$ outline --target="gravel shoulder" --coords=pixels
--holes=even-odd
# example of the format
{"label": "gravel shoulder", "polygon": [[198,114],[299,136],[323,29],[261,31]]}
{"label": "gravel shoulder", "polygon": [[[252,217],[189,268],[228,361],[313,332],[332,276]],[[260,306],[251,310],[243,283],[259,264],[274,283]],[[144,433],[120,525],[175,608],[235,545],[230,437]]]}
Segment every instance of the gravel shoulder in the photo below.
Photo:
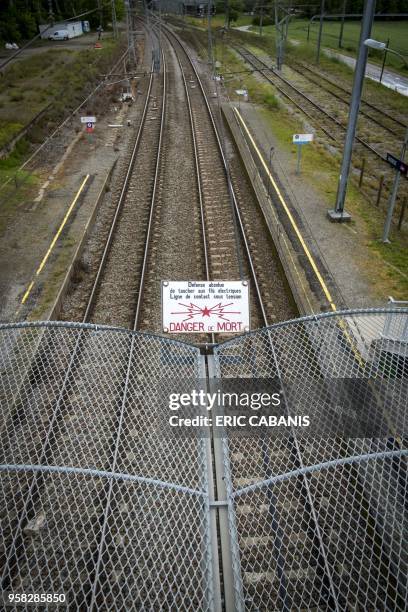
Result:
{"label": "gravel shoulder", "polygon": [[[44,164],[43,182],[31,190],[30,197],[8,214],[7,223],[0,242],[0,321],[7,321],[46,318],[70,263],[101,188],[115,160],[125,154],[129,135],[136,120],[141,101],[137,98],[135,104],[129,107],[120,103],[109,103],[106,112],[99,117],[93,134],[77,133],[79,116],[71,124],[70,146],[62,144],[63,154],[59,156],[59,163],[50,168],[46,160]],[[87,173],[90,177],[85,188],[77,202],[40,275],[35,274]],[[27,301],[22,305],[23,296],[33,280],[34,285]],[[99,107],[103,108],[106,102],[102,97],[106,94],[100,93]],[[111,128],[111,124],[124,125],[120,128]],[[126,125],[129,118],[132,125]]]}
{"label": "gravel shoulder", "polygon": [[289,195],[292,206],[309,229],[330,273],[333,277],[347,306],[351,308],[372,307],[384,305],[388,296],[379,294],[376,285],[375,263],[372,253],[366,246],[361,234],[358,220],[351,226],[347,224],[333,224],[326,218],[326,213],[333,203],[324,197],[312,182],[318,181],[318,168],[314,176],[309,179],[295,174],[296,162],[291,153],[283,149],[264,116],[254,104],[240,104],[240,112],[249,126],[265,159],[268,158],[270,147],[274,147],[272,168]]}

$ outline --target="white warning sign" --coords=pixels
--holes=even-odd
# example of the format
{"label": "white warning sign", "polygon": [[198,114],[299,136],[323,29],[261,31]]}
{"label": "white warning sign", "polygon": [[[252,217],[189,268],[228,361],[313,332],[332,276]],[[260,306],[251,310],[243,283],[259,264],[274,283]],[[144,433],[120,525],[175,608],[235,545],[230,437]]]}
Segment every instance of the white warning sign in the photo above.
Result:
{"label": "white warning sign", "polygon": [[162,324],[164,333],[242,333],[250,330],[249,297],[249,281],[162,281]]}

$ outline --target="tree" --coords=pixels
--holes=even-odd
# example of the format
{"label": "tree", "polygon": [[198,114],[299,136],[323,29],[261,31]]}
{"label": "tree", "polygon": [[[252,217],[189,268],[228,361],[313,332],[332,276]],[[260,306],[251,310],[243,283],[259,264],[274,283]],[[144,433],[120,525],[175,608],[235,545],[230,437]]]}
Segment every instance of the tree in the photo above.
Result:
{"label": "tree", "polygon": [[237,21],[239,15],[244,9],[244,0],[225,0],[225,5],[224,3],[226,18],[226,27],[229,28],[231,23]]}

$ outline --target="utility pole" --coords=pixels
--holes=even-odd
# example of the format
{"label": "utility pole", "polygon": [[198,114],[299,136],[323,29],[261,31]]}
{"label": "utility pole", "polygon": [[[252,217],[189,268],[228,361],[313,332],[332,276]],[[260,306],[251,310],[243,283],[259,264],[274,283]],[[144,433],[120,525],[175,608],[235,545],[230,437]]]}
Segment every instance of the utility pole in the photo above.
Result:
{"label": "utility pole", "polygon": [[230,9],[229,0],[225,0],[225,19],[224,26],[225,24],[225,29],[229,29],[230,21]]}
{"label": "utility pole", "polygon": [[318,64],[320,60],[320,54],[321,44],[323,25],[324,10],[325,4],[325,0],[321,0],[320,11],[319,29],[317,45],[316,63]]}
{"label": "utility pole", "polygon": [[131,10],[131,0],[128,0],[125,5],[126,7],[126,20],[128,40],[128,44],[129,56],[133,61],[133,66],[136,66],[136,61],[135,48],[133,32],[133,20]]}
{"label": "utility pole", "polygon": [[208,0],[207,11],[208,9],[208,62],[211,66],[213,69],[213,53],[212,32],[211,26],[212,8],[212,1]]}
{"label": "utility pole", "polygon": [[53,24],[54,22],[54,15],[52,7],[52,0],[48,0],[48,20],[50,24]]}
{"label": "utility pole", "polygon": [[328,216],[330,220],[339,222],[348,221],[351,217],[344,209],[349,173],[356,129],[367,60],[368,49],[363,42],[370,37],[375,11],[375,0],[366,0],[360,33],[359,50],[355,70],[354,79],[349,112],[348,124],[338,185],[335,208],[328,211]]}
{"label": "utility pole", "polygon": [[[392,219],[394,211],[399,184],[400,178],[400,172],[397,167],[395,174],[391,196],[390,197],[388,210],[384,228],[382,241],[385,243],[390,243],[389,234],[391,227]],[[401,161],[404,162],[408,143],[408,129],[407,127],[404,140],[401,151],[400,158]]]}
{"label": "utility pole", "polygon": [[101,0],[97,0],[98,13],[99,17],[99,25],[101,29],[102,27],[102,9]]}
{"label": "utility pole", "polygon": [[280,72],[283,62],[283,40],[284,32],[282,27],[282,23],[279,20],[279,7],[278,2],[279,1],[275,0],[274,6],[275,12],[275,30],[276,46],[276,50],[277,68]]}
{"label": "utility pole", "polygon": [[338,45],[341,50],[342,47],[343,35],[345,19],[346,8],[347,0],[343,0],[342,14],[341,21],[339,37],[339,41]]}
{"label": "utility pole", "polygon": [[261,12],[260,13],[259,32],[259,35],[262,36],[263,18],[263,4],[260,8]]}
{"label": "utility pole", "polygon": [[118,35],[117,24],[116,15],[116,11],[115,0],[111,0],[112,12],[112,26],[114,38],[117,39]]}

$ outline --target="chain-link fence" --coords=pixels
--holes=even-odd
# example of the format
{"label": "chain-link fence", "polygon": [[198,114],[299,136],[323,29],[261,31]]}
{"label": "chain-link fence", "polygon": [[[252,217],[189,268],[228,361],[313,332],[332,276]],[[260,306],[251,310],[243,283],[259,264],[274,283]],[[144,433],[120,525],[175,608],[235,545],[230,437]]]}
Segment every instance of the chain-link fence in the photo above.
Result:
{"label": "chain-link fence", "polygon": [[[76,324],[24,324],[0,326],[0,456],[1,503],[0,565],[3,592],[65,594],[71,610],[203,610],[208,609],[291,610],[405,610],[407,599],[407,452],[404,438],[408,389],[408,344],[405,334],[408,309],[391,308],[385,310],[319,315],[272,326],[215,346],[213,355],[203,356],[197,347],[167,339],[110,328]],[[209,439],[201,436],[164,436],[161,427],[165,410],[162,381],[177,381],[179,393],[187,392],[214,375],[218,379],[269,379],[279,382],[289,415],[305,405],[318,428],[306,435],[293,429],[286,435],[226,435],[221,442],[221,471]],[[364,406],[356,425],[374,427],[372,436],[362,436],[348,428],[353,409]],[[232,560],[232,601],[221,595],[220,583],[228,594],[228,574],[218,558],[225,559],[225,545]],[[226,488],[226,501],[213,490],[213,468]],[[227,535],[215,517],[225,511],[228,519]]]}
{"label": "chain-link fence", "polygon": [[3,328],[0,333],[1,400],[1,521],[0,552],[3,590],[7,592],[46,593],[64,594],[72,610],[157,609],[212,609],[212,591],[207,454],[206,440],[192,439],[165,439],[155,427],[162,408],[158,400],[161,379],[180,377],[193,380],[202,375],[198,348],[155,337],[84,326],[23,326]]}
{"label": "chain-link fence", "polygon": [[[225,437],[223,442],[224,462],[230,502],[229,517],[233,554],[236,609],[263,610],[345,610],[404,610],[408,599],[407,584],[407,450],[398,433],[406,430],[406,412],[408,393],[408,344],[404,333],[408,310],[393,310],[340,315],[322,315],[275,326],[231,341],[215,349],[218,378],[265,378],[278,379],[286,400],[287,414],[297,413],[300,405],[307,408],[316,424],[312,434],[302,435],[293,428],[288,436]],[[378,425],[371,437],[358,437],[358,428],[347,437],[331,433],[350,416],[351,408],[358,413],[368,406],[370,410],[363,422]]]}

